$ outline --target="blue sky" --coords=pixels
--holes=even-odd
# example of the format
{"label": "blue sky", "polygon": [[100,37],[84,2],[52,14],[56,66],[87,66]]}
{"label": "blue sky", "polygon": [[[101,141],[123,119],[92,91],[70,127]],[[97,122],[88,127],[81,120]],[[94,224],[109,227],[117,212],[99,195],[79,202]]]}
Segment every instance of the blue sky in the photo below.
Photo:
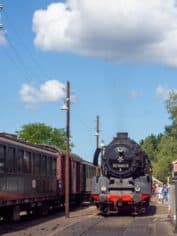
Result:
{"label": "blue sky", "polygon": [[[58,81],[58,90],[54,91],[61,93],[60,86],[65,84],[68,79],[71,84],[71,91],[76,101],[71,104],[71,130],[72,140],[75,146],[73,151],[86,159],[91,161],[95,150],[96,140],[94,135],[96,126],[96,116],[100,115],[100,140],[103,139],[108,144],[117,132],[126,131],[130,137],[138,141],[153,133],[157,134],[164,131],[164,127],[170,123],[165,106],[165,99],[168,98],[169,91],[177,89],[177,60],[176,55],[177,47],[175,39],[176,31],[174,20],[177,14],[176,6],[173,5],[171,0],[167,0],[169,10],[165,15],[163,10],[166,6],[163,0],[148,1],[142,1],[140,5],[137,0],[102,1],[102,5],[93,1],[83,0],[81,4],[80,0],[61,1],[39,0],[31,0],[29,4],[22,0],[11,1],[7,0],[1,1],[4,6],[1,20],[4,26],[5,32],[1,32],[0,43],[0,77],[1,85],[0,90],[1,112],[0,132],[14,132],[20,129],[22,125],[34,122],[41,122],[53,127],[61,128],[65,126],[65,113],[60,110],[63,100],[63,96],[55,96],[53,88],[54,82]],[[114,14],[122,15],[120,19],[115,20]],[[118,3],[122,4],[120,8],[116,8]],[[162,19],[156,23],[156,17]],[[107,12],[101,9],[106,6]],[[38,9],[43,9],[42,14]],[[151,13],[146,10],[151,8]],[[129,12],[133,12],[131,18]],[[151,17],[155,18],[153,22]],[[170,29],[169,25],[174,27]],[[144,14],[139,14],[144,11]]]}

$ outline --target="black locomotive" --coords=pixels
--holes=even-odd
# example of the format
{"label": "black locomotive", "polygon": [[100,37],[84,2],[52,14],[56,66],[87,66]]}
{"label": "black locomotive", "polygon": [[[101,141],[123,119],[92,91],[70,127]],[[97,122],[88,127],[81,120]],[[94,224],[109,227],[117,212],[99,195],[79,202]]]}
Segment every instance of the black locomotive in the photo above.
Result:
{"label": "black locomotive", "polygon": [[149,159],[147,155],[136,142],[132,140],[128,137],[128,133],[118,133],[111,143],[107,146],[96,150],[93,161],[95,165],[98,165],[98,157],[101,152],[101,176],[94,178],[93,184],[92,197],[102,213],[108,215],[112,212],[117,213],[122,210],[128,209],[133,213],[145,213],[148,207],[151,195],[152,185],[152,177],[151,164]]}

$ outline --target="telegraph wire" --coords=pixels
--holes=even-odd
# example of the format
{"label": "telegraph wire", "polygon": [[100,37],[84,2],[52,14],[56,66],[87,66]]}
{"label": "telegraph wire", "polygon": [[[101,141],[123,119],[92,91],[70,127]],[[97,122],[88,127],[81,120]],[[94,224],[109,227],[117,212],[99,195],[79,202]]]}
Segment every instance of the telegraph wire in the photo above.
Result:
{"label": "telegraph wire", "polygon": [[[14,57],[14,59],[11,55],[7,53],[8,51],[7,49],[6,52],[7,55],[8,54],[9,57],[8,57],[13,63],[14,64],[17,66],[17,61],[23,71],[26,78],[28,79],[30,78],[31,80],[31,76],[27,69],[22,57],[21,56],[11,40],[10,39],[8,32],[4,30],[4,27],[1,27],[2,31],[3,30],[5,38],[7,42],[7,45],[11,48],[14,55]],[[0,12],[3,8],[3,6],[1,3],[0,6]],[[6,49],[7,47],[2,47]],[[16,60],[14,60],[15,57]]]}
{"label": "telegraph wire", "polygon": [[21,46],[22,46],[25,51],[29,56],[28,58],[30,59],[32,63],[35,68],[35,71],[39,74],[41,78],[46,77],[47,79],[51,79],[51,76],[48,75],[46,71],[44,71],[44,67],[43,69],[40,64],[36,58],[35,57],[33,53],[29,49],[23,40],[21,40],[20,34],[18,32],[10,19],[7,13],[4,14],[4,15],[7,22],[11,25],[11,29],[13,30],[14,34],[15,35],[17,40],[19,41]]}
{"label": "telegraph wire", "polygon": [[[22,69],[26,79],[29,80],[34,80],[33,76],[31,74],[27,68],[22,56],[21,55],[18,50],[15,46],[8,33],[5,34],[7,41],[13,52],[15,59],[13,57],[6,49],[6,51],[8,54],[9,61],[10,59],[14,65],[15,64],[18,68],[20,71],[20,67]],[[44,73],[43,68],[42,70],[40,69],[41,67],[40,63],[39,63],[29,49],[25,44],[23,40],[22,41],[20,35],[16,29],[16,28],[13,23],[10,19],[6,11],[3,14],[6,21],[6,22],[10,24],[16,38],[20,43],[20,44],[25,50],[25,52],[31,57],[29,57],[33,63],[33,64],[36,68],[35,72],[36,71],[38,71],[38,72],[43,78],[42,74],[49,79],[50,79],[50,76],[48,74]],[[91,133],[90,127],[83,121],[83,119],[77,115],[77,117],[79,120],[82,126],[87,129],[88,132]],[[90,136],[89,136],[90,138],[92,137]]]}
{"label": "telegraph wire", "polygon": [[[21,67],[17,61],[10,52],[6,49],[4,48],[6,47],[3,47],[0,49],[1,51],[4,55],[4,57],[6,57],[11,63],[15,65],[15,67],[18,72],[22,72]],[[23,71],[24,76],[26,76],[25,72]]]}
{"label": "telegraph wire", "polygon": [[33,76],[31,74],[28,69],[27,69],[25,64],[23,60],[23,59],[18,51],[11,40],[10,39],[8,35],[9,34],[6,34],[6,38],[9,45],[13,51],[14,53],[14,55],[19,64],[23,70],[23,71],[26,76],[25,76],[27,80],[34,80]]}
{"label": "telegraph wire", "polygon": [[[19,66],[17,62],[13,57],[8,51],[9,50],[4,50],[6,47],[5,46],[0,49],[3,54],[4,52],[4,56],[8,58],[6,59],[8,59],[14,64],[18,67]],[[1,13],[3,9],[3,4],[0,3],[0,31],[4,33],[4,36],[7,42],[7,34],[4,29],[4,27],[2,23],[2,17]]]}
{"label": "telegraph wire", "polygon": [[[77,114],[77,121],[78,119],[80,123],[78,124],[80,124],[84,127],[84,131],[90,134],[88,137],[89,137],[90,142],[94,142],[94,129],[93,127],[93,132],[92,130],[86,122],[85,124],[85,122],[81,117],[81,116]],[[92,125],[94,126],[94,124]]]}

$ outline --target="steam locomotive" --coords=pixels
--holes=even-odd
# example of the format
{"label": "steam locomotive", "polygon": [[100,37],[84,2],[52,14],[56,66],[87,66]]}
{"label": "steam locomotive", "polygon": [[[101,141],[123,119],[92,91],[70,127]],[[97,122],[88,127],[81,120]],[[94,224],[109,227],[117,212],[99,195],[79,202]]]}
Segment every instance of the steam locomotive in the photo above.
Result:
{"label": "steam locomotive", "polygon": [[96,205],[104,215],[108,215],[112,213],[118,213],[122,211],[129,211],[133,214],[140,214],[146,212],[148,208],[151,196],[152,186],[152,177],[151,164],[149,159],[147,155],[136,142],[132,140],[128,137],[128,133],[118,133],[111,143],[105,147],[97,149],[95,152],[93,163],[97,166],[98,164],[98,159],[101,153],[101,175],[93,178],[92,198],[96,204]]}

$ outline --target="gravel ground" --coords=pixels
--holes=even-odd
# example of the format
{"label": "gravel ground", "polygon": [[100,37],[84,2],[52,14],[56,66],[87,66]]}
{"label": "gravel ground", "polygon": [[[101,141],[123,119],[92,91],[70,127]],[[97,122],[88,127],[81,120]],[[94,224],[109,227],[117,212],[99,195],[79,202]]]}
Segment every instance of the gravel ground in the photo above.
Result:
{"label": "gravel ground", "polygon": [[70,213],[70,217],[66,219],[63,212],[50,216],[44,218],[28,220],[23,221],[9,225],[0,225],[0,235],[9,236],[76,236],[114,236],[112,235],[122,236],[174,236],[173,232],[173,228],[169,221],[167,217],[167,206],[162,205],[151,206],[148,216],[138,216],[134,217],[125,215],[117,216],[104,217],[98,213],[98,211],[95,206],[89,206],[75,209]]}

